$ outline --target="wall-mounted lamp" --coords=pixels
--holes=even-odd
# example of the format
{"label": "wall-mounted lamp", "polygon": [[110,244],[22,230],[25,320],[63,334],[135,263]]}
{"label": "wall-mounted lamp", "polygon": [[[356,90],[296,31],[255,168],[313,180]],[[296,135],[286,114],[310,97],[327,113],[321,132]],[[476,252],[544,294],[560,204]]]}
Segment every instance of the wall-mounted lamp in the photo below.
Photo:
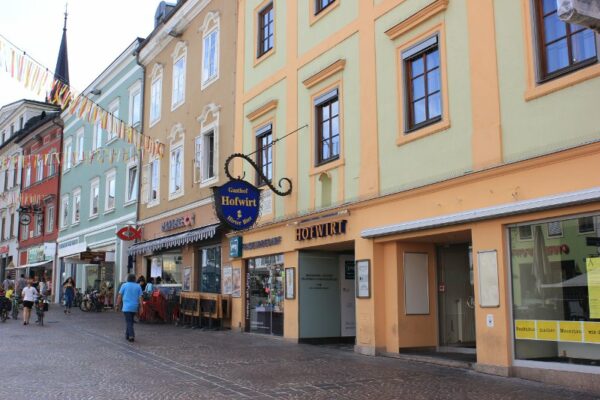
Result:
{"label": "wall-mounted lamp", "polygon": [[102,92],[102,90],[100,89],[93,89],[90,93],[94,95],[100,95]]}

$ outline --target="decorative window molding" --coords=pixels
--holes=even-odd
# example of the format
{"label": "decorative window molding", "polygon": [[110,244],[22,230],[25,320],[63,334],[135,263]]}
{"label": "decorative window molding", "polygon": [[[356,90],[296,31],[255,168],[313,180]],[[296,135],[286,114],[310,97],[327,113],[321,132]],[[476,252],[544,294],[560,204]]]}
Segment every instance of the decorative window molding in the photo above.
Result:
{"label": "decorative window molding", "polygon": [[180,106],[185,103],[186,72],[187,70],[187,41],[179,41],[171,55],[172,59],[172,82],[171,105],[171,111],[173,111]]}
{"label": "decorative window molding", "polygon": [[322,70],[311,76],[303,81],[304,86],[309,89],[322,82],[328,78],[339,72],[344,70],[346,63],[346,59],[339,59]]}
{"label": "decorative window molding", "polygon": [[247,119],[252,122],[273,110],[278,106],[278,100],[274,99],[261,106],[257,109],[253,111],[246,115]]}
{"label": "decorative window molding", "polygon": [[137,81],[128,89],[129,95],[129,124],[134,127],[138,127],[141,125],[142,105],[143,100],[141,96],[142,96],[142,85],[141,81]]}
{"label": "decorative window molding", "polygon": [[209,12],[206,16],[203,24],[199,30],[203,33],[202,44],[202,60],[201,83],[201,90],[203,90],[219,79],[220,63],[220,18],[218,12]]}
{"label": "decorative window molding", "polygon": [[151,77],[150,94],[151,100],[149,116],[149,127],[153,126],[160,121],[161,117],[162,101],[162,90],[163,68],[161,64],[157,63],[152,67]]}
{"label": "decorative window molding", "polygon": [[403,20],[386,31],[385,32],[388,37],[393,40],[395,39],[436,15],[446,10],[450,0],[435,0],[435,1]]}
{"label": "decorative window molding", "polygon": [[[210,103],[204,107],[200,116],[196,120],[201,124],[201,128],[202,127],[210,123],[210,120],[218,120],[220,110],[221,106],[214,103]],[[211,118],[209,121],[209,116]]]}

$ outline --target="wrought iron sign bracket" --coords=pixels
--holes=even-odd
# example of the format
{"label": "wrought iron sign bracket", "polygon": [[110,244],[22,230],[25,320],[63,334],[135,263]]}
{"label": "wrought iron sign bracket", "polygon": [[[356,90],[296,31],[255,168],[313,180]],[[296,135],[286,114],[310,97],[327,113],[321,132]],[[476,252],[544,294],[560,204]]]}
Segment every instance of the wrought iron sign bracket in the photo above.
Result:
{"label": "wrought iron sign bracket", "polygon": [[[229,170],[229,166],[233,159],[237,158],[241,158],[247,161],[255,170],[258,175],[261,179],[273,192],[279,196],[287,196],[291,194],[293,185],[290,179],[285,177],[280,179],[278,182],[278,187],[281,189],[277,189],[270,181],[262,172],[260,168],[253,159],[246,155],[241,153],[234,153],[228,157],[225,163],[225,173],[227,177],[231,180],[243,180],[245,177],[245,171],[241,177],[234,178],[231,174]],[[288,187],[285,191],[284,188],[283,182],[286,182]]]}

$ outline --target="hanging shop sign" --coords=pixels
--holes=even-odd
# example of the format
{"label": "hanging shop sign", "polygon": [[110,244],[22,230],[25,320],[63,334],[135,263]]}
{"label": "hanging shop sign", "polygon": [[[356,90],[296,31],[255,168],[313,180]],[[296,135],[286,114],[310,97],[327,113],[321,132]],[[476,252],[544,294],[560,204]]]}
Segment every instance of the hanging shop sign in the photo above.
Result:
{"label": "hanging shop sign", "polygon": [[165,221],[161,225],[161,231],[165,232],[189,226],[193,226],[195,223],[195,214],[188,214],[180,217]]}
{"label": "hanging shop sign", "polygon": [[288,190],[282,191],[278,190],[263,173],[256,163],[249,156],[239,153],[235,153],[228,157],[225,163],[225,174],[231,180],[221,186],[213,187],[214,201],[216,213],[220,221],[234,230],[243,230],[251,228],[257,221],[260,215],[261,197],[261,190],[249,183],[243,180],[243,177],[234,178],[231,174],[229,170],[230,163],[236,158],[241,158],[248,162],[255,170],[259,178],[276,194],[280,196],[286,196],[290,194],[292,190],[292,186],[291,181],[287,178],[280,179],[278,187],[282,187],[282,182],[287,182],[288,186]]}
{"label": "hanging shop sign", "polygon": [[237,258],[242,257],[242,237],[240,236],[236,236],[229,239],[229,249],[230,249],[229,253],[231,258]]}
{"label": "hanging shop sign", "polygon": [[346,233],[347,220],[342,220],[340,221],[330,222],[311,226],[307,227],[297,228],[296,233],[296,241],[302,241],[309,240],[344,234]]}
{"label": "hanging shop sign", "polygon": [[141,240],[142,238],[142,227],[126,226],[117,231],[117,235],[121,240],[126,241],[130,241],[138,239]]}
{"label": "hanging shop sign", "polygon": [[93,263],[99,263],[105,261],[105,253],[103,252],[97,252],[88,251],[84,252],[81,252],[78,259],[83,260],[90,261]]}
{"label": "hanging shop sign", "polygon": [[257,222],[260,212],[260,190],[246,181],[240,180],[232,180],[221,186],[213,188],[217,215],[222,222],[235,230],[242,230],[250,228]]}

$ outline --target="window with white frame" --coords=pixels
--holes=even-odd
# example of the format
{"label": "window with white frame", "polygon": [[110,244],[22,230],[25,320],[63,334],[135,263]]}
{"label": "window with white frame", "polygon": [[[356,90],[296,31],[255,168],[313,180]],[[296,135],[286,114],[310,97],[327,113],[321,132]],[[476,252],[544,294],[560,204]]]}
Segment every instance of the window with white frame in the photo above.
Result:
{"label": "window with white frame", "polygon": [[53,176],[56,172],[56,166],[55,162],[54,155],[56,152],[56,148],[52,148],[50,151],[50,154],[48,162],[49,164],[49,169],[48,176]]}
{"label": "window with white frame", "polygon": [[175,59],[173,65],[173,72],[172,95],[172,103],[171,105],[173,109],[180,105],[184,102],[185,92],[185,85],[186,63],[186,57],[185,53]]}
{"label": "window with white frame", "polygon": [[54,228],[55,220],[55,206],[53,205],[49,205],[46,209],[46,232],[49,233],[53,232]]}
{"label": "window with white frame", "polygon": [[76,136],[76,157],[77,163],[79,163],[83,161],[84,157],[84,131],[83,129],[79,130],[79,131]]}
{"label": "window with white frame", "polygon": [[34,214],[34,219],[33,224],[34,222],[34,228],[33,237],[36,237],[41,236],[43,227],[43,215],[41,214]]}
{"label": "window with white frame", "polygon": [[200,182],[202,179],[202,136],[195,137],[195,148],[194,171],[194,182]]}
{"label": "window with white frame", "polygon": [[547,224],[547,235],[549,238],[554,237],[561,237],[563,234],[561,221],[552,221]]}
{"label": "window with white frame", "polygon": [[104,130],[102,128],[101,122],[99,121],[95,124],[93,138],[92,150],[95,151],[102,147],[103,143]]}
{"label": "window with white frame", "polygon": [[150,118],[150,123],[151,125],[155,123],[160,120],[161,116],[161,107],[162,85],[162,73],[161,73],[152,80],[151,89],[151,95]]}
{"label": "window with white frame", "polygon": [[91,182],[90,187],[90,218],[97,216],[99,211],[99,179],[97,178]]}
{"label": "window with white frame", "polygon": [[105,198],[105,212],[110,211],[115,209],[116,201],[116,173],[114,170],[106,174]]}
{"label": "window with white frame", "polygon": [[9,230],[13,232],[11,234],[12,236],[10,237],[16,237],[18,233],[19,218],[19,214],[13,210],[14,211],[11,211],[12,218],[11,219],[11,225]]}
{"label": "window with white frame", "polygon": [[159,202],[160,173],[160,161],[157,159],[150,161],[150,169],[149,167],[150,175],[150,181],[148,197],[148,202],[151,203]]}
{"label": "window with white frame", "polygon": [[21,240],[27,240],[29,237],[29,225],[21,225]]}
{"label": "window with white frame", "polygon": [[129,121],[132,126],[140,125],[141,121],[141,86],[138,82],[130,89],[129,96]]}
{"label": "window with white frame", "polygon": [[5,233],[6,227],[5,212],[3,211],[1,212],[0,213],[0,240],[5,240]]}
{"label": "window with white frame", "polygon": [[61,209],[60,224],[61,228],[66,228],[68,223],[69,205],[69,197],[70,196],[66,195],[61,198]]}
{"label": "window with white frame", "polygon": [[218,24],[203,35],[203,57],[202,80],[202,87],[206,86],[214,80],[218,79],[219,65],[219,27]]}
{"label": "window with white frame", "polygon": [[25,187],[29,187],[31,184],[31,164],[28,164],[27,169],[26,167],[25,183]]}
{"label": "window with white frame", "polygon": [[202,181],[207,181],[213,179],[215,176],[215,154],[216,150],[214,130],[210,130],[202,134],[202,157]]}
{"label": "window with white frame", "polygon": [[182,192],[183,184],[183,148],[184,147],[180,146],[171,150],[170,167],[169,192],[170,195],[174,195]]}
{"label": "window with white frame", "polygon": [[128,166],[127,170],[126,185],[127,183],[126,201],[129,202],[137,200],[138,184],[138,168],[137,164],[132,164]]}
{"label": "window with white frame", "polygon": [[36,182],[39,182],[43,180],[44,172],[44,167],[43,158],[42,156],[38,156],[36,162]]}
{"label": "window with white frame", "polygon": [[64,160],[65,170],[69,170],[73,165],[73,161],[72,154],[73,152],[72,139],[70,136],[69,138],[65,140],[64,151]]}
{"label": "window with white frame", "polygon": [[81,189],[77,189],[73,191],[73,205],[72,220],[72,224],[78,224],[80,221],[81,199]]}
{"label": "window with white frame", "polygon": [[[108,112],[117,120],[119,119],[119,105],[120,107],[119,99],[115,99],[109,106]],[[108,129],[107,136],[107,142],[111,142],[117,138],[116,128],[113,125],[109,131]]]}

